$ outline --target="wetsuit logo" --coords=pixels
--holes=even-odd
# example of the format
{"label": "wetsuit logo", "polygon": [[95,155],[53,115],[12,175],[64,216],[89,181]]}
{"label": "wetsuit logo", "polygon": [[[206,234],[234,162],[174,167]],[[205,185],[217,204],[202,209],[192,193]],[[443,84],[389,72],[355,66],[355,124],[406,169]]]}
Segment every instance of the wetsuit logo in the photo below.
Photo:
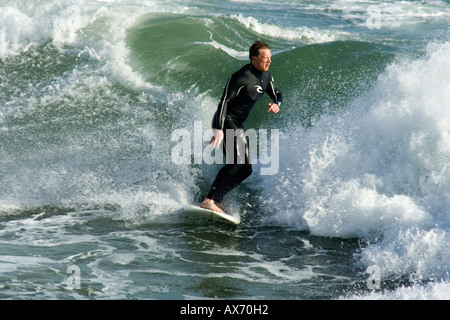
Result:
{"label": "wetsuit logo", "polygon": [[261,94],[265,93],[264,92],[262,87],[258,85],[255,85],[256,91]]}

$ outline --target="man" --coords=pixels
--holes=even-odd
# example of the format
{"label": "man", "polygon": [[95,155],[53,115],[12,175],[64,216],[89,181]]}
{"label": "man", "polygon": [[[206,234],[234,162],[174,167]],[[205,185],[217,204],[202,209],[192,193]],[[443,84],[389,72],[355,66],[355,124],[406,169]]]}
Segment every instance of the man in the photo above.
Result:
{"label": "man", "polygon": [[282,100],[282,95],[276,86],[272,77],[268,71],[271,63],[271,49],[265,42],[256,41],[249,50],[250,62],[235,73],[229,78],[216,112],[213,118],[212,125],[215,133],[210,142],[210,147],[218,149],[223,141],[223,149],[227,159],[227,163],[218,173],[205,199],[200,203],[200,207],[223,213],[222,201],[225,195],[252,174],[252,167],[250,162],[248,141],[243,133],[245,129],[244,123],[256,102],[267,92],[273,101],[269,106],[268,112],[278,113]]}

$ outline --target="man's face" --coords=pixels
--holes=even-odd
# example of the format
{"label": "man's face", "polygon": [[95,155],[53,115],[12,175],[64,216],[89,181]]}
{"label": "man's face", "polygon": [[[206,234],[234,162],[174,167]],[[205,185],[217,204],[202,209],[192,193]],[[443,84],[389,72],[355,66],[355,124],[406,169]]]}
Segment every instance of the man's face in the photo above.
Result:
{"label": "man's face", "polygon": [[261,49],[259,50],[259,54],[256,58],[256,56],[252,56],[252,63],[257,70],[261,71],[268,71],[270,66],[271,60],[271,53],[270,49]]}

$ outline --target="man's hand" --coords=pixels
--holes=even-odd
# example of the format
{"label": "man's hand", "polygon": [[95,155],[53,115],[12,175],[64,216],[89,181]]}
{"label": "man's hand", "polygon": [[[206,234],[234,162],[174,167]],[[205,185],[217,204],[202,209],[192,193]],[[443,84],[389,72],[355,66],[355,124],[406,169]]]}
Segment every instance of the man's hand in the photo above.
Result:
{"label": "man's hand", "polygon": [[268,112],[277,113],[280,111],[279,106],[275,103],[269,103],[269,107]]}
{"label": "man's hand", "polygon": [[215,133],[210,142],[210,147],[213,149],[218,149],[220,145],[224,138],[224,135],[223,130],[215,130]]}

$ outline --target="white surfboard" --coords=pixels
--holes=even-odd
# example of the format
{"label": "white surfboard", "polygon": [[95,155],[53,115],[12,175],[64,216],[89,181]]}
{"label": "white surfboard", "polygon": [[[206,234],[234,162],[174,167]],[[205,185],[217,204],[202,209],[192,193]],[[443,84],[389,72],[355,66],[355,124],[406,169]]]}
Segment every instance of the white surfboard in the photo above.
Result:
{"label": "white surfboard", "polygon": [[203,218],[229,223],[236,225],[240,224],[240,219],[236,217],[229,214],[216,212],[211,210],[202,208],[196,205],[190,205],[184,207],[184,211],[189,214],[192,215]]}

